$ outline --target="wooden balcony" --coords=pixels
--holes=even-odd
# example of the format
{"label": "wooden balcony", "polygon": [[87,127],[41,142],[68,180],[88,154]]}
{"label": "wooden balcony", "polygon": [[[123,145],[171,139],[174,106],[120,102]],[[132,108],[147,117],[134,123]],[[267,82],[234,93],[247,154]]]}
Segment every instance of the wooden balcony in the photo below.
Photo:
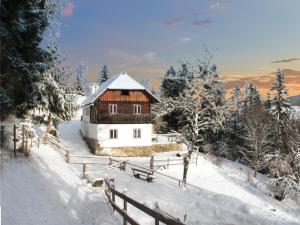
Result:
{"label": "wooden balcony", "polygon": [[97,122],[95,123],[102,124],[135,124],[152,123],[154,116],[151,114],[142,114],[138,115],[124,114],[118,114],[114,115],[98,115]]}

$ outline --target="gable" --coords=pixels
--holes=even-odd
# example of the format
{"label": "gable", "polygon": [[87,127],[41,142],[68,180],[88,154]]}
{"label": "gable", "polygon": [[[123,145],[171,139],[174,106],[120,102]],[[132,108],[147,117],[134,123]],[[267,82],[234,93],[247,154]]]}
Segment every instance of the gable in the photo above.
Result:
{"label": "gable", "polygon": [[122,90],[139,91],[143,92],[145,96],[147,96],[149,100],[149,102],[153,103],[157,103],[161,101],[156,97],[149,91],[143,86],[131,77],[127,74],[127,73],[123,72],[119,74],[114,76],[110,79],[103,83],[97,91],[93,94],[87,97],[87,98],[82,104],[82,106],[93,104],[94,102],[108,90]]}
{"label": "gable", "polygon": [[[103,94],[98,97],[98,100],[102,102],[109,101],[128,102],[150,102],[150,98],[148,95],[147,96],[143,90],[106,90]],[[124,91],[128,92],[124,95]]]}

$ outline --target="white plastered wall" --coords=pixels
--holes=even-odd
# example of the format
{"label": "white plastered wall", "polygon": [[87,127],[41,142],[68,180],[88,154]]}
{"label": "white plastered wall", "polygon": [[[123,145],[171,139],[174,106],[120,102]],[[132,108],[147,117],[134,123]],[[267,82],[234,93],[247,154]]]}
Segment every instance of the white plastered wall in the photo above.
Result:
{"label": "white plastered wall", "polygon": [[[151,146],[152,144],[152,124],[98,124],[97,126],[98,140],[101,147],[130,147]],[[117,139],[110,139],[109,134],[110,136],[110,129],[117,129],[118,131],[118,135]],[[133,135],[133,130],[138,128],[141,129],[141,138],[134,138]],[[91,133],[90,136],[92,135]]]}

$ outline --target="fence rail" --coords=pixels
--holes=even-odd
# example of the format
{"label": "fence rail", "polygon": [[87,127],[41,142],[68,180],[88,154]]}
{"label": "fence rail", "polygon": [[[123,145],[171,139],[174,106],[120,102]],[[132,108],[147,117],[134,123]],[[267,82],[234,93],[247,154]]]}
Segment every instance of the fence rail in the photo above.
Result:
{"label": "fence rail", "polygon": [[[154,159],[153,161],[153,165],[152,165],[149,167],[153,166],[153,169],[157,170],[158,169],[165,169],[170,167],[168,166],[179,165],[184,165],[184,161],[183,158],[168,158],[166,159]],[[196,164],[197,166],[197,156],[191,158],[189,163],[192,164]]]}
{"label": "fence rail", "polygon": [[[128,221],[131,225],[139,225],[139,223],[130,216],[127,212],[127,203],[128,203],[153,218],[155,222],[155,225],[159,225],[159,222],[170,225],[185,225],[178,219],[174,218],[170,216],[154,210],[135,200],[129,197],[125,194],[118,191],[114,188],[114,185],[111,185],[109,180],[105,179],[104,181],[105,185],[105,193],[114,210],[115,210],[119,213],[120,213],[123,218],[123,224],[126,225]],[[124,203],[123,205],[124,205],[123,209],[118,206],[115,201],[115,196],[117,196],[122,199]]]}

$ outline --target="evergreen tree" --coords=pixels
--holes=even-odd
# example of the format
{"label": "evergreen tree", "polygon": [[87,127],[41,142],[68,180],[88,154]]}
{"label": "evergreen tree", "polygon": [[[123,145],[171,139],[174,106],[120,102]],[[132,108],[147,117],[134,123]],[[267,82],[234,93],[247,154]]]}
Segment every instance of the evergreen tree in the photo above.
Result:
{"label": "evergreen tree", "polygon": [[109,79],[109,71],[107,65],[104,65],[102,68],[102,69],[99,73],[97,81],[98,84],[99,82],[99,86],[100,85],[105,82],[105,81]]}
{"label": "evergreen tree", "polygon": [[292,124],[290,119],[291,111],[291,107],[287,98],[287,89],[285,85],[285,79],[284,75],[282,71],[278,70],[276,76],[276,80],[271,89],[274,93],[274,98],[272,101],[272,108],[271,110],[276,121],[277,129],[277,133],[276,138],[278,142],[278,146],[282,154],[290,153],[292,151],[293,139],[292,140],[293,135],[291,135],[293,132]]}
{"label": "evergreen tree", "polygon": [[48,66],[49,52],[41,47],[41,43],[45,32],[56,11],[56,4],[51,1],[39,0],[18,1],[18,0],[5,0],[1,2],[1,54],[0,93],[0,100],[1,115],[3,111],[7,114],[15,114],[19,117],[24,117],[30,109],[34,108],[41,100],[41,93],[37,83],[43,80],[42,74],[47,70]]}
{"label": "evergreen tree", "polygon": [[71,120],[75,115],[78,109],[78,106],[76,102],[76,95],[75,90],[72,90],[72,88],[67,86],[64,79],[66,75],[65,67],[64,69],[63,64],[63,60],[60,54],[59,49],[56,45],[51,43],[48,48],[51,53],[51,58],[49,68],[44,75],[44,79],[40,86],[41,91],[43,98],[42,103],[35,109],[33,114],[35,119],[41,123],[45,123],[47,126],[47,132],[51,132],[51,126],[52,124],[56,129],[60,123]]}
{"label": "evergreen tree", "polygon": [[167,70],[167,71],[161,85],[161,91],[162,97],[166,98],[171,97],[178,97],[184,90],[186,86],[186,79],[188,74],[188,70],[186,64],[182,64],[181,66],[182,68],[177,74],[172,66]]}
{"label": "evergreen tree", "polygon": [[80,73],[76,74],[76,77],[75,88],[77,92],[77,94],[82,95],[84,95],[84,91],[81,85],[80,74],[78,74]]}
{"label": "evergreen tree", "polygon": [[[188,75],[187,65],[183,64],[181,66],[182,68],[177,74],[175,70],[172,65],[168,70],[167,70],[161,85],[161,97],[164,98],[175,98],[180,96],[184,91],[186,87],[186,75]],[[171,131],[173,130],[178,131],[181,125],[179,123],[179,118],[182,113],[179,109],[174,109],[173,111],[164,116],[163,120],[164,120],[166,124],[163,128],[162,126],[162,131],[165,132]]]}
{"label": "evergreen tree", "polygon": [[86,64],[82,62],[76,68],[74,73],[76,80],[74,85],[76,90],[79,95],[89,95],[91,90],[90,89],[90,83],[87,79],[87,66]]}
{"label": "evergreen tree", "polygon": [[244,116],[242,120],[245,131],[243,135],[243,147],[239,149],[239,153],[240,159],[244,164],[250,166],[254,171],[254,177],[256,176],[256,172],[262,172],[266,173],[268,170],[271,162],[274,158],[275,152],[274,150],[273,137],[274,130],[273,123],[274,122],[272,116],[269,111],[265,109],[262,105],[256,105],[251,107],[248,112]]}
{"label": "evergreen tree", "polygon": [[266,109],[270,110],[272,106],[271,97],[271,95],[269,91],[267,94],[267,98],[264,104]]}
{"label": "evergreen tree", "polygon": [[260,94],[257,89],[256,86],[251,83],[247,85],[245,89],[245,97],[243,101],[243,108],[246,110],[254,106],[262,104],[261,103],[261,99]]}
{"label": "evergreen tree", "polygon": [[244,145],[245,140],[244,139],[245,133],[246,131],[244,125],[242,121],[241,113],[243,100],[243,95],[239,86],[240,85],[236,85],[232,92],[232,96],[228,102],[228,115],[225,126],[225,133],[224,135],[225,141],[228,146],[228,151],[223,154],[224,155],[231,159],[235,160],[240,158],[241,156],[240,152]]}
{"label": "evergreen tree", "polygon": [[[207,145],[209,151],[217,149],[218,141],[221,139],[224,128],[226,107],[225,100],[225,92],[224,87],[221,81],[220,81],[216,65],[210,63],[210,61],[199,62],[198,68],[200,69],[193,74],[195,75],[190,75],[191,82],[196,79],[200,79],[203,80],[203,92],[204,97],[202,103],[203,111],[202,113],[207,122],[201,129],[200,133],[203,138],[202,146],[205,147]],[[207,151],[205,148],[202,150]]]}

